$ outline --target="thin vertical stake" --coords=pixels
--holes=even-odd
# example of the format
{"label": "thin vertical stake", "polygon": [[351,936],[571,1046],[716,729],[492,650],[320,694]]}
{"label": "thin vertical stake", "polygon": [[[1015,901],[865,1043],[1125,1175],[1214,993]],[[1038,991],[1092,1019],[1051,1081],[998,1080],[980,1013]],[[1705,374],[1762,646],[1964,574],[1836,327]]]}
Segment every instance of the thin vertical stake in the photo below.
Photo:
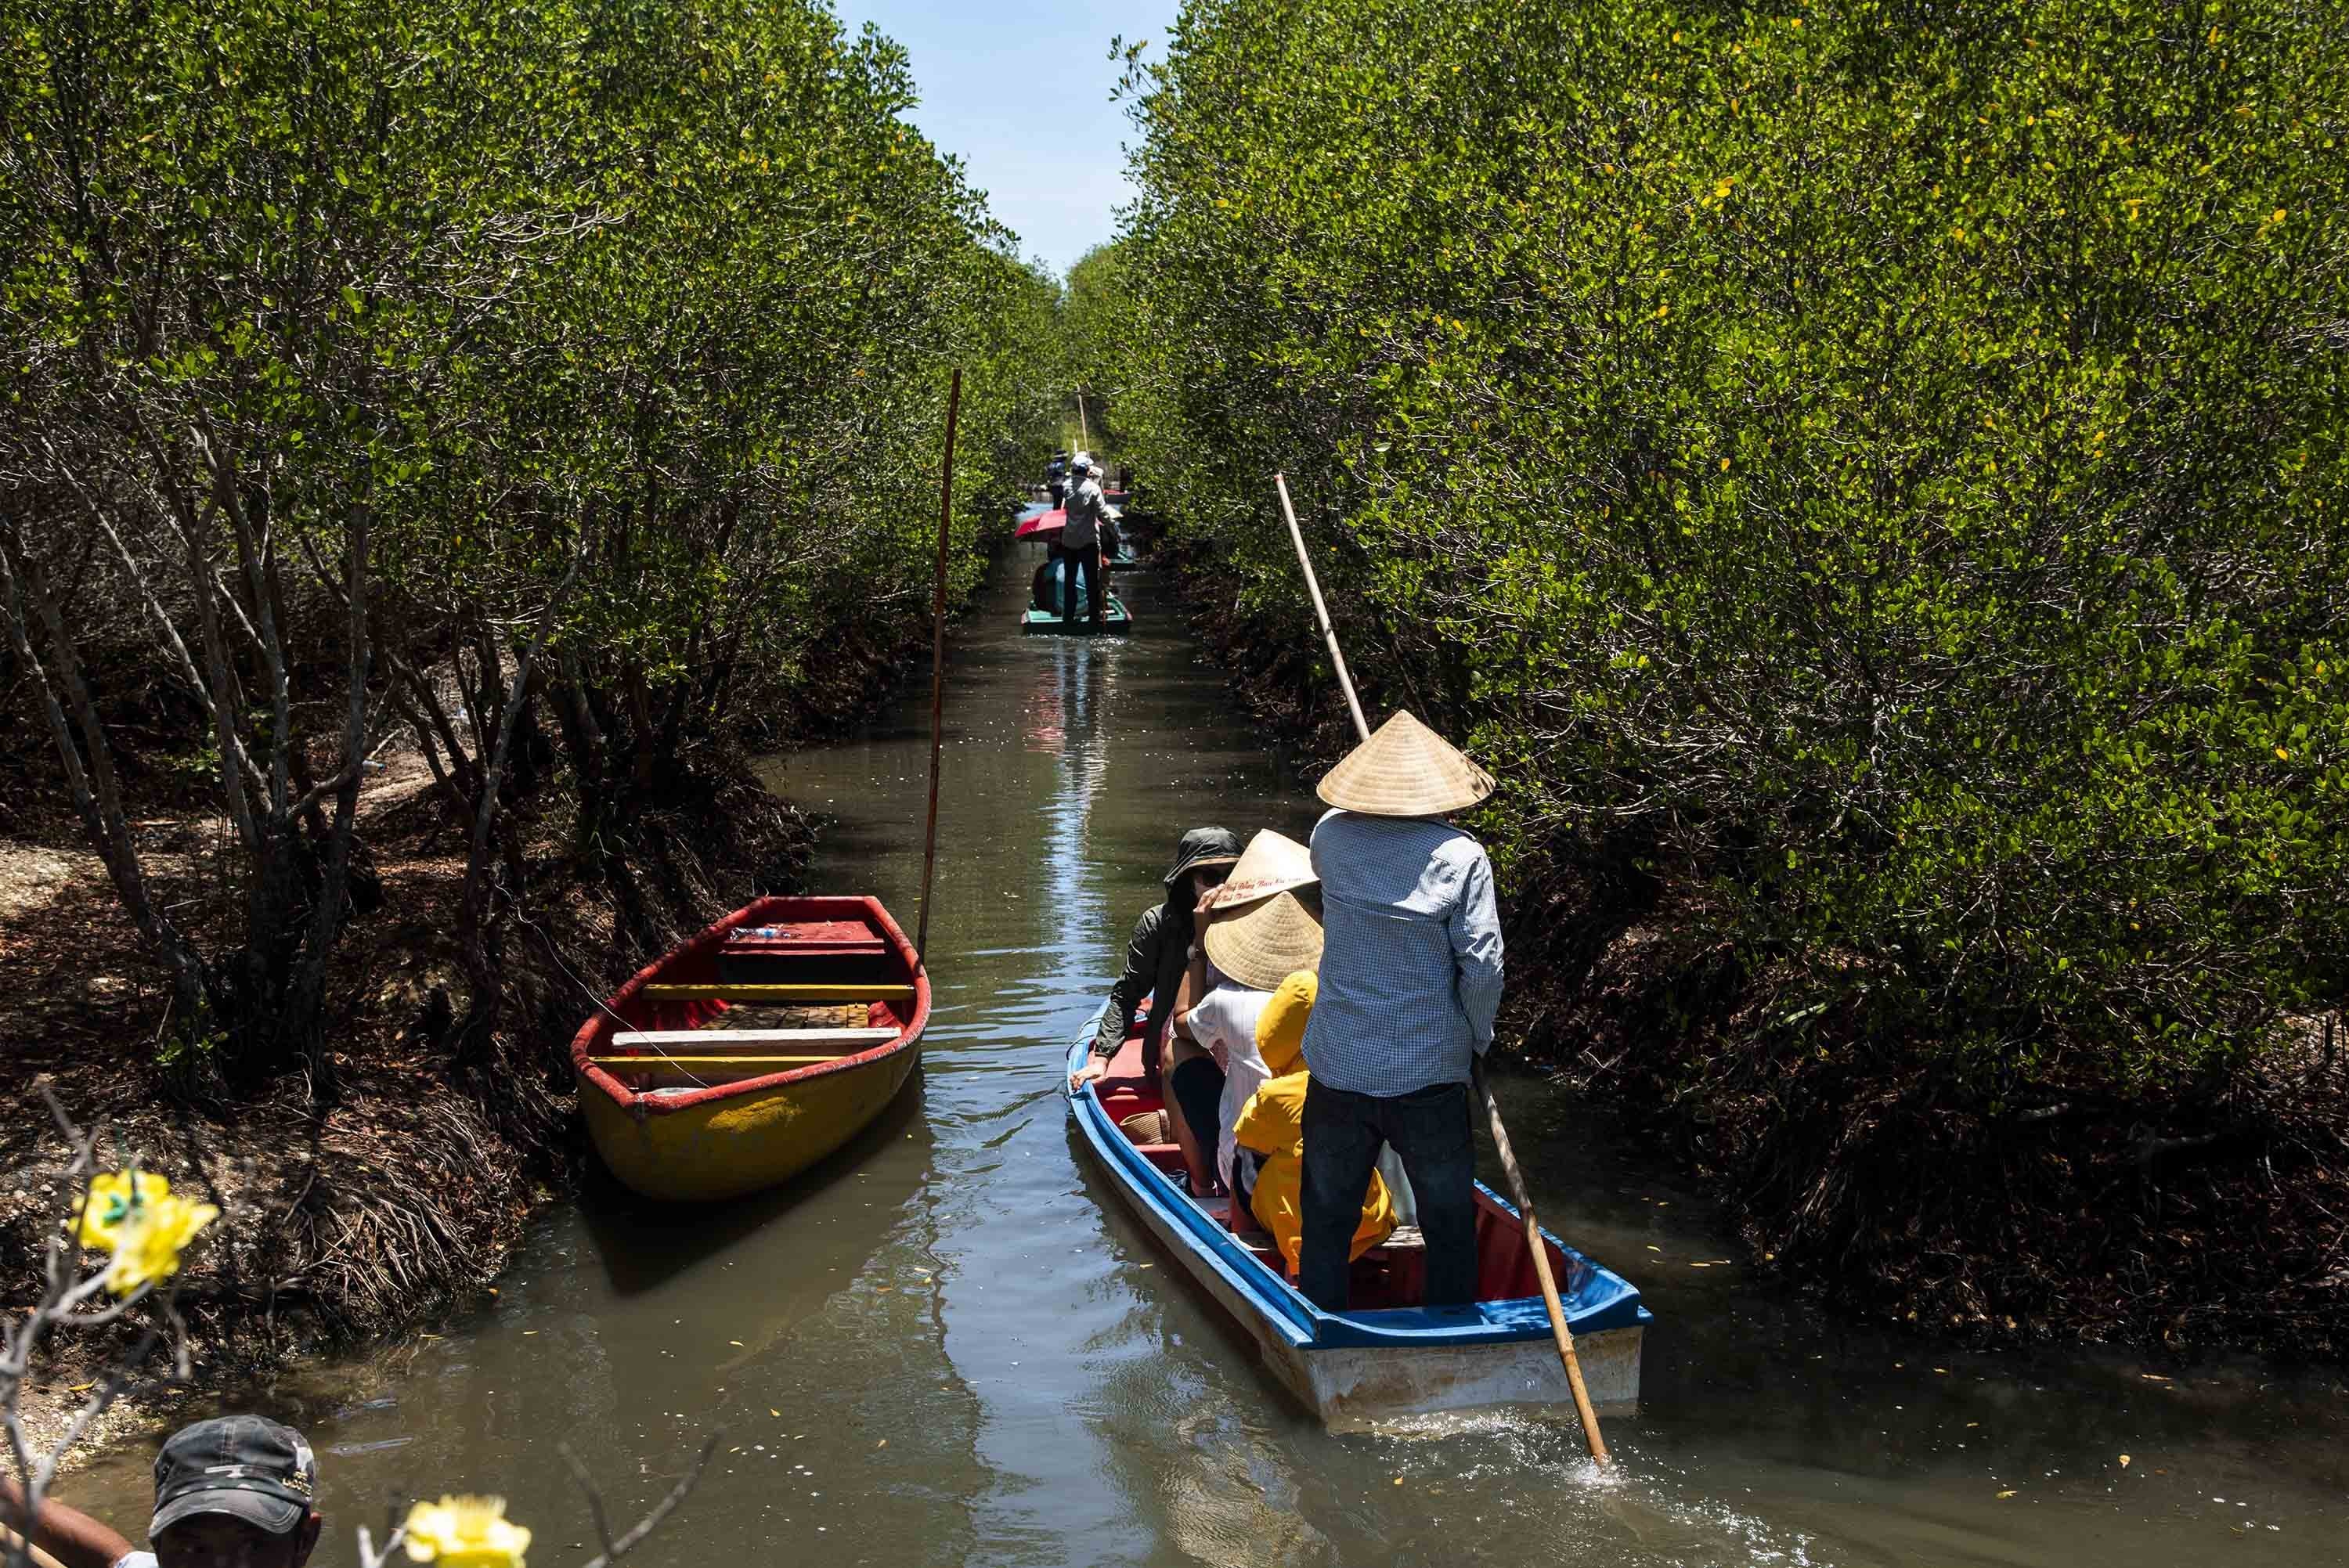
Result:
{"label": "thin vertical stake", "polygon": [[952,484],[962,373],[958,366],[953,370],[947,420],[933,606],[933,683],[931,721],[932,739],[926,842],[916,940],[917,968],[926,972],[926,937],[931,908],[936,834],[942,748],[942,719],[946,593],[952,509]]}

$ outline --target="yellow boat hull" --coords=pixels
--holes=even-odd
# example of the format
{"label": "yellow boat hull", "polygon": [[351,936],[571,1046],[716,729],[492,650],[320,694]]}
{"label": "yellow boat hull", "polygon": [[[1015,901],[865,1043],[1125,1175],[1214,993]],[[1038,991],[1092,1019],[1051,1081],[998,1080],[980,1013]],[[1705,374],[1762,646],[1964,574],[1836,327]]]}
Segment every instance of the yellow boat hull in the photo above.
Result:
{"label": "yellow boat hull", "polygon": [[631,1191],[656,1200],[687,1203],[730,1200],[784,1181],[840,1148],[872,1121],[899,1091],[919,1057],[917,1044],[862,1066],[666,1112],[650,1109],[639,1115],[582,1080],[578,1098],[592,1140],[609,1171]]}

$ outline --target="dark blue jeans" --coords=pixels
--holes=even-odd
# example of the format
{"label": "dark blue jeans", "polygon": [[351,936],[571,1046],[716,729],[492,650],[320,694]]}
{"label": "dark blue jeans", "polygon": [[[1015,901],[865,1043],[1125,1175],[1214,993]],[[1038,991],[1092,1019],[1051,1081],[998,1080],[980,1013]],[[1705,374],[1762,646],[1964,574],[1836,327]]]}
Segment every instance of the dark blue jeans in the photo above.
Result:
{"label": "dark blue jeans", "polygon": [[1062,555],[1063,589],[1061,598],[1061,612],[1064,622],[1072,624],[1077,618],[1078,585],[1081,572],[1085,584],[1086,617],[1095,627],[1102,624],[1104,609],[1096,548],[1090,545],[1081,549],[1064,549]]}
{"label": "dark blue jeans", "polygon": [[1425,1250],[1425,1305],[1466,1305],[1475,1299],[1477,1265],[1475,1229],[1475,1165],[1467,1085],[1437,1085],[1399,1097],[1377,1097],[1339,1090],[1311,1080],[1304,1109],[1299,1289],[1310,1300],[1326,1311],[1344,1311],[1349,1303],[1350,1245],[1381,1143],[1394,1147],[1414,1193]]}

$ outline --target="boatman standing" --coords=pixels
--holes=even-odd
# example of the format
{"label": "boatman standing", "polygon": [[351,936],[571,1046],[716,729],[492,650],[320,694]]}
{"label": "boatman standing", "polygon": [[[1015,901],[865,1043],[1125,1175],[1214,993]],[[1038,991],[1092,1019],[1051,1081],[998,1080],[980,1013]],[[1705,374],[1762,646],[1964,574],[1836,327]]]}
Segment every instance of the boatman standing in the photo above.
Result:
{"label": "boatman standing", "polygon": [[1323,892],[1324,944],[1316,1001],[1302,1042],[1310,1076],[1304,1110],[1299,1290],[1323,1310],[1342,1312],[1349,1303],[1350,1248],[1382,1141],[1395,1149],[1413,1191],[1425,1248],[1425,1305],[1462,1305],[1475,1300],[1477,1270],[1469,1085],[1474,1057],[1488,1049],[1503,986],[1503,945],[1490,861],[1479,842],[1444,819],[1489,795],[1495,780],[1408,712],[1399,712],[1322,779],[1317,792],[1331,808],[1311,834],[1312,864]]}
{"label": "boatman standing", "polygon": [[1105,594],[1099,557],[1106,503],[1091,455],[1080,452],[1073,464],[1074,485],[1065,503],[1065,521],[1061,542],[1063,552],[1063,621],[1072,623],[1078,597],[1078,578],[1081,571],[1085,582],[1088,615],[1092,627],[1098,631],[1103,622]]}

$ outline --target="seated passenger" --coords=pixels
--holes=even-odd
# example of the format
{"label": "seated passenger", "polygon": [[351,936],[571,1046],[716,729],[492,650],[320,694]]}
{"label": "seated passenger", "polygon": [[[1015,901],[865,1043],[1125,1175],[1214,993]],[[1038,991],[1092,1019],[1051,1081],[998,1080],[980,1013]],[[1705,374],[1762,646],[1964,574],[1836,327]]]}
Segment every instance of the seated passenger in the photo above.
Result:
{"label": "seated passenger", "polygon": [[[1274,1077],[1254,1093],[1241,1111],[1234,1130],[1238,1146],[1264,1157],[1255,1174],[1250,1210],[1273,1236],[1292,1280],[1298,1273],[1302,1231],[1301,1200],[1304,1110],[1310,1079],[1302,1057],[1302,1040],[1319,985],[1314,973],[1300,972],[1286,977],[1265,1007],[1257,1030],[1257,1051]],[[1350,1251],[1350,1262],[1381,1243],[1396,1226],[1389,1194],[1383,1181],[1373,1171]]]}
{"label": "seated passenger", "polygon": [[1309,850],[1281,834],[1268,830],[1256,834],[1224,885],[1202,903],[1202,938],[1172,1026],[1179,1041],[1166,1077],[1166,1101],[1182,1109],[1177,1135],[1193,1174],[1193,1191],[1203,1196],[1232,1190],[1236,1150],[1231,1129],[1247,1099],[1269,1076],[1255,1048],[1257,1025],[1273,987],[1291,972],[1313,969],[1319,962],[1321,936]]}
{"label": "seated passenger", "polygon": [[1144,998],[1151,1004],[1142,1032],[1143,1072],[1155,1078],[1160,1066],[1161,1042],[1185,973],[1187,954],[1195,941],[1195,913],[1207,891],[1222,882],[1241,854],[1237,837],[1220,827],[1199,827],[1182,834],[1174,864],[1164,879],[1164,901],[1144,912],[1133,926],[1124,971],[1112,988],[1101,1016],[1086,1065],[1070,1077],[1071,1091],[1104,1078],[1110,1061],[1133,1029]]}

